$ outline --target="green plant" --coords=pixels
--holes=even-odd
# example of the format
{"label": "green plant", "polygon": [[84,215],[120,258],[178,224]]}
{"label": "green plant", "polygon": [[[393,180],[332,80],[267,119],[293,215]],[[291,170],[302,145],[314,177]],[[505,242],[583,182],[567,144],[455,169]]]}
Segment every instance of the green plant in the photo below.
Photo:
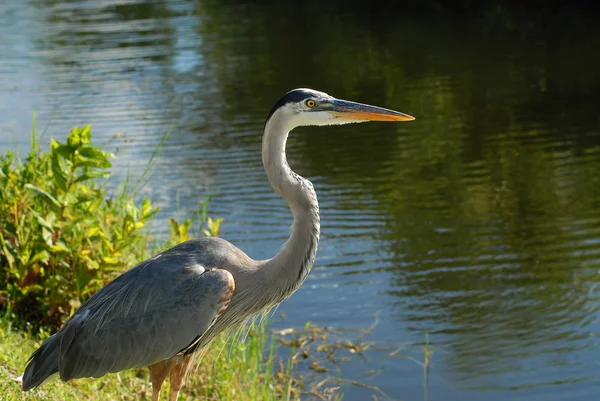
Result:
{"label": "green plant", "polygon": [[213,196],[207,195],[204,199],[201,209],[197,211],[196,220],[199,227],[198,232],[193,231],[193,226],[194,222],[192,218],[187,218],[180,223],[176,218],[169,218],[170,236],[162,246],[165,249],[171,247],[188,240],[192,237],[198,236],[215,237],[219,236],[220,229],[223,218],[214,219],[208,216],[208,205],[212,197]]}
{"label": "green plant", "polygon": [[[200,363],[190,370],[179,400],[240,401],[290,401],[299,399],[302,384],[292,377],[295,372],[277,358],[277,346],[274,336],[265,323],[252,324],[247,335],[220,336],[211,347]],[[19,378],[30,355],[39,345],[39,340],[29,334],[13,330],[10,323],[0,318],[0,400],[63,401],[78,400],[130,400],[149,399],[151,391],[146,368],[133,369],[114,374],[108,374],[98,379],[79,379],[64,383],[57,379],[52,380],[35,390],[23,393],[20,387]],[[168,384],[163,391],[168,393]],[[330,400],[320,397],[315,399]]]}
{"label": "green plant", "polygon": [[90,296],[126,267],[140,260],[148,242],[148,236],[142,229],[157,210],[149,200],[143,200],[139,207],[123,187],[113,196],[109,196],[106,187],[98,181],[110,177],[110,160],[115,156],[92,145],[90,126],[75,128],[69,134],[65,144],[52,139],[49,152],[39,153],[35,132],[32,136],[32,148],[24,163],[17,161],[13,153],[7,152],[0,159],[0,306],[22,322],[28,321],[36,328],[44,326],[57,327]]}
{"label": "green plant", "polygon": [[[115,375],[108,375],[99,381],[86,380],[65,384],[55,381],[33,392],[22,394],[17,379],[29,355],[49,333],[47,329],[56,328],[89,297],[123,270],[146,257],[149,249],[158,251],[197,236],[218,236],[222,219],[211,219],[207,213],[210,196],[206,197],[196,217],[183,220],[169,219],[170,235],[162,246],[151,240],[145,227],[157,211],[148,200],[141,200],[139,208],[133,200],[138,190],[128,186],[126,181],[112,197],[100,181],[109,179],[112,155],[91,144],[91,127],[73,128],[64,144],[52,139],[49,152],[39,152],[35,131],[32,136],[32,150],[22,163],[10,151],[0,157],[0,308],[7,310],[5,317],[0,316],[0,393],[7,399],[105,399],[109,398],[136,399],[147,394],[146,370],[135,369]],[[295,375],[295,346],[290,347],[290,359],[285,363],[277,357],[278,346],[266,320],[239,329],[233,336],[223,332],[205,352],[202,362],[189,377],[182,399],[195,399],[201,396],[209,400],[297,400],[302,393],[303,383]],[[38,332],[33,334],[14,331],[12,326],[21,327],[28,321]],[[148,164],[154,160],[163,139]]]}

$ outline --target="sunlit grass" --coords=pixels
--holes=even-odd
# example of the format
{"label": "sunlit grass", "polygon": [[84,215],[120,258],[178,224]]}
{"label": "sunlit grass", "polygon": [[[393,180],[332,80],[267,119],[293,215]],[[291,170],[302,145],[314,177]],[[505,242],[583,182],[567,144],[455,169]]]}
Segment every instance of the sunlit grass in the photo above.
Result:
{"label": "sunlit grass", "polygon": [[[201,362],[190,372],[184,388],[180,395],[180,400],[265,400],[298,400],[299,396],[298,382],[292,378],[293,371],[291,362],[285,363],[276,356],[277,347],[273,335],[269,334],[264,323],[251,325],[248,329],[248,334],[243,336],[222,336],[213,343]],[[110,374],[98,379],[78,379],[65,383],[55,379],[34,390],[24,393],[20,389],[20,377],[30,355],[39,345],[41,341],[13,329],[8,322],[1,320],[0,326],[0,400],[119,400],[150,399],[152,391],[146,368],[124,371],[117,374]],[[167,399],[168,383],[163,389],[162,399]]]}
{"label": "sunlit grass", "polygon": [[1,399],[6,401],[19,400],[41,401],[46,400],[131,400],[138,399],[150,390],[149,383],[137,372],[133,370],[114,374],[110,374],[101,380],[75,380],[68,384],[64,384],[58,380],[52,380],[38,389],[26,393],[22,392],[18,378],[22,373],[30,354],[39,346],[40,342],[21,332],[14,331],[6,321],[1,321],[0,326],[0,389]]}
{"label": "sunlit grass", "polygon": [[286,362],[277,357],[277,347],[274,335],[268,331],[266,322],[254,323],[232,335],[223,335],[212,344],[204,356],[203,360],[191,374],[185,393],[189,400],[199,399],[231,401],[242,399],[255,400],[293,400],[298,399],[300,392],[299,383],[294,377],[291,354]]}
{"label": "sunlit grass", "polygon": [[[180,393],[180,400],[235,401],[276,401],[310,400],[339,401],[343,398],[342,387],[351,392],[352,387],[368,388],[375,400],[398,400],[398,397],[387,394],[377,387],[368,384],[369,377],[378,375],[376,371],[367,371],[359,380],[342,377],[341,367],[357,355],[364,359],[370,351],[378,352],[381,356],[406,358],[423,367],[425,392],[427,388],[427,377],[433,350],[427,339],[419,353],[423,354],[423,362],[401,351],[413,352],[414,345],[379,347],[364,340],[374,326],[365,329],[325,328],[308,324],[302,329],[289,328],[273,331],[266,320],[251,324],[235,333],[225,333],[217,338],[189,372],[185,386]],[[64,383],[57,379],[50,381],[37,389],[25,393],[21,392],[19,379],[30,355],[40,344],[41,340],[13,329],[6,320],[0,320],[0,400],[150,400],[152,391],[147,369],[143,368],[124,371],[117,374],[108,374],[98,379],[87,378],[74,380]],[[161,398],[167,400],[169,387],[166,381]]]}

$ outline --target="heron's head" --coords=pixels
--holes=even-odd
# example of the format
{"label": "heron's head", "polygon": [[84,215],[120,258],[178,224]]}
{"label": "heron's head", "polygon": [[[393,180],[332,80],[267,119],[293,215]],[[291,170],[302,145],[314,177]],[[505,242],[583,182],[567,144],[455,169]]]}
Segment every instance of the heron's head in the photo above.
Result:
{"label": "heron's head", "polygon": [[349,101],[337,99],[325,93],[310,89],[293,89],[285,95],[274,105],[267,119],[267,123],[272,119],[279,119],[288,123],[291,127],[317,125],[338,125],[374,121],[408,121],[415,120],[412,116],[395,111],[387,109]]}

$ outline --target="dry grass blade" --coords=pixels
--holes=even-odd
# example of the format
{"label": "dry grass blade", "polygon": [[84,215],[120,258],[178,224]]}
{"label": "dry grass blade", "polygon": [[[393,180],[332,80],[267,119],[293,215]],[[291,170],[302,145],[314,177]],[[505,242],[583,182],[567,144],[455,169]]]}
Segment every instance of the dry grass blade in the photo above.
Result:
{"label": "dry grass blade", "polygon": [[311,389],[312,392],[316,392],[323,386],[329,382],[334,382],[338,384],[340,383],[344,383],[359,387],[366,388],[374,391],[378,393],[386,399],[392,401],[400,401],[399,399],[395,399],[386,394],[386,393],[377,386],[371,385],[366,384],[358,381],[336,377],[328,377],[321,381],[316,386]]}

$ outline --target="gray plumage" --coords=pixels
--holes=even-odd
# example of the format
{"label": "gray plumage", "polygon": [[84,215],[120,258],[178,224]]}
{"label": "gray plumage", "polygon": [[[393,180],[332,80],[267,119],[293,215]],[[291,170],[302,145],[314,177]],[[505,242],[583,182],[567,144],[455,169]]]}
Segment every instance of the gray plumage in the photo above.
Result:
{"label": "gray plumage", "polygon": [[[84,377],[100,377],[107,373],[165,362],[176,361],[178,357],[206,347],[221,331],[238,326],[250,316],[272,308],[294,292],[306,278],[315,260],[320,230],[318,201],[312,183],[293,172],[288,165],[285,153],[286,140],[290,131],[299,125],[330,125],[373,120],[408,120],[412,117],[393,111],[336,99],[323,93],[307,89],[297,89],[283,96],[272,110],[265,124],[262,149],[263,163],[269,180],[275,191],[288,201],[294,218],[291,235],[278,254],[271,259],[256,261],[225,240],[217,238],[199,238],[182,243],[131,268],[102,289],[81,306],[59,331],[44,342],[32,355],[24,373],[22,388],[26,391],[41,384],[50,376],[57,373],[63,381]],[[154,389],[153,399],[157,399],[164,376],[159,375]],[[171,399],[177,399],[178,387],[171,394]]]}
{"label": "gray plumage", "polygon": [[130,269],[98,292],[71,317],[60,331],[48,339],[32,356],[32,360],[25,372],[23,379],[23,390],[40,384],[48,375],[58,371],[63,381],[81,377],[100,377],[109,372],[116,372],[138,366],[145,366],[169,358],[185,349],[200,333],[204,333],[216,318],[219,308],[219,298],[227,290],[231,274],[225,270],[213,268],[223,264],[231,245],[225,241],[214,238],[200,238],[176,246]]}

